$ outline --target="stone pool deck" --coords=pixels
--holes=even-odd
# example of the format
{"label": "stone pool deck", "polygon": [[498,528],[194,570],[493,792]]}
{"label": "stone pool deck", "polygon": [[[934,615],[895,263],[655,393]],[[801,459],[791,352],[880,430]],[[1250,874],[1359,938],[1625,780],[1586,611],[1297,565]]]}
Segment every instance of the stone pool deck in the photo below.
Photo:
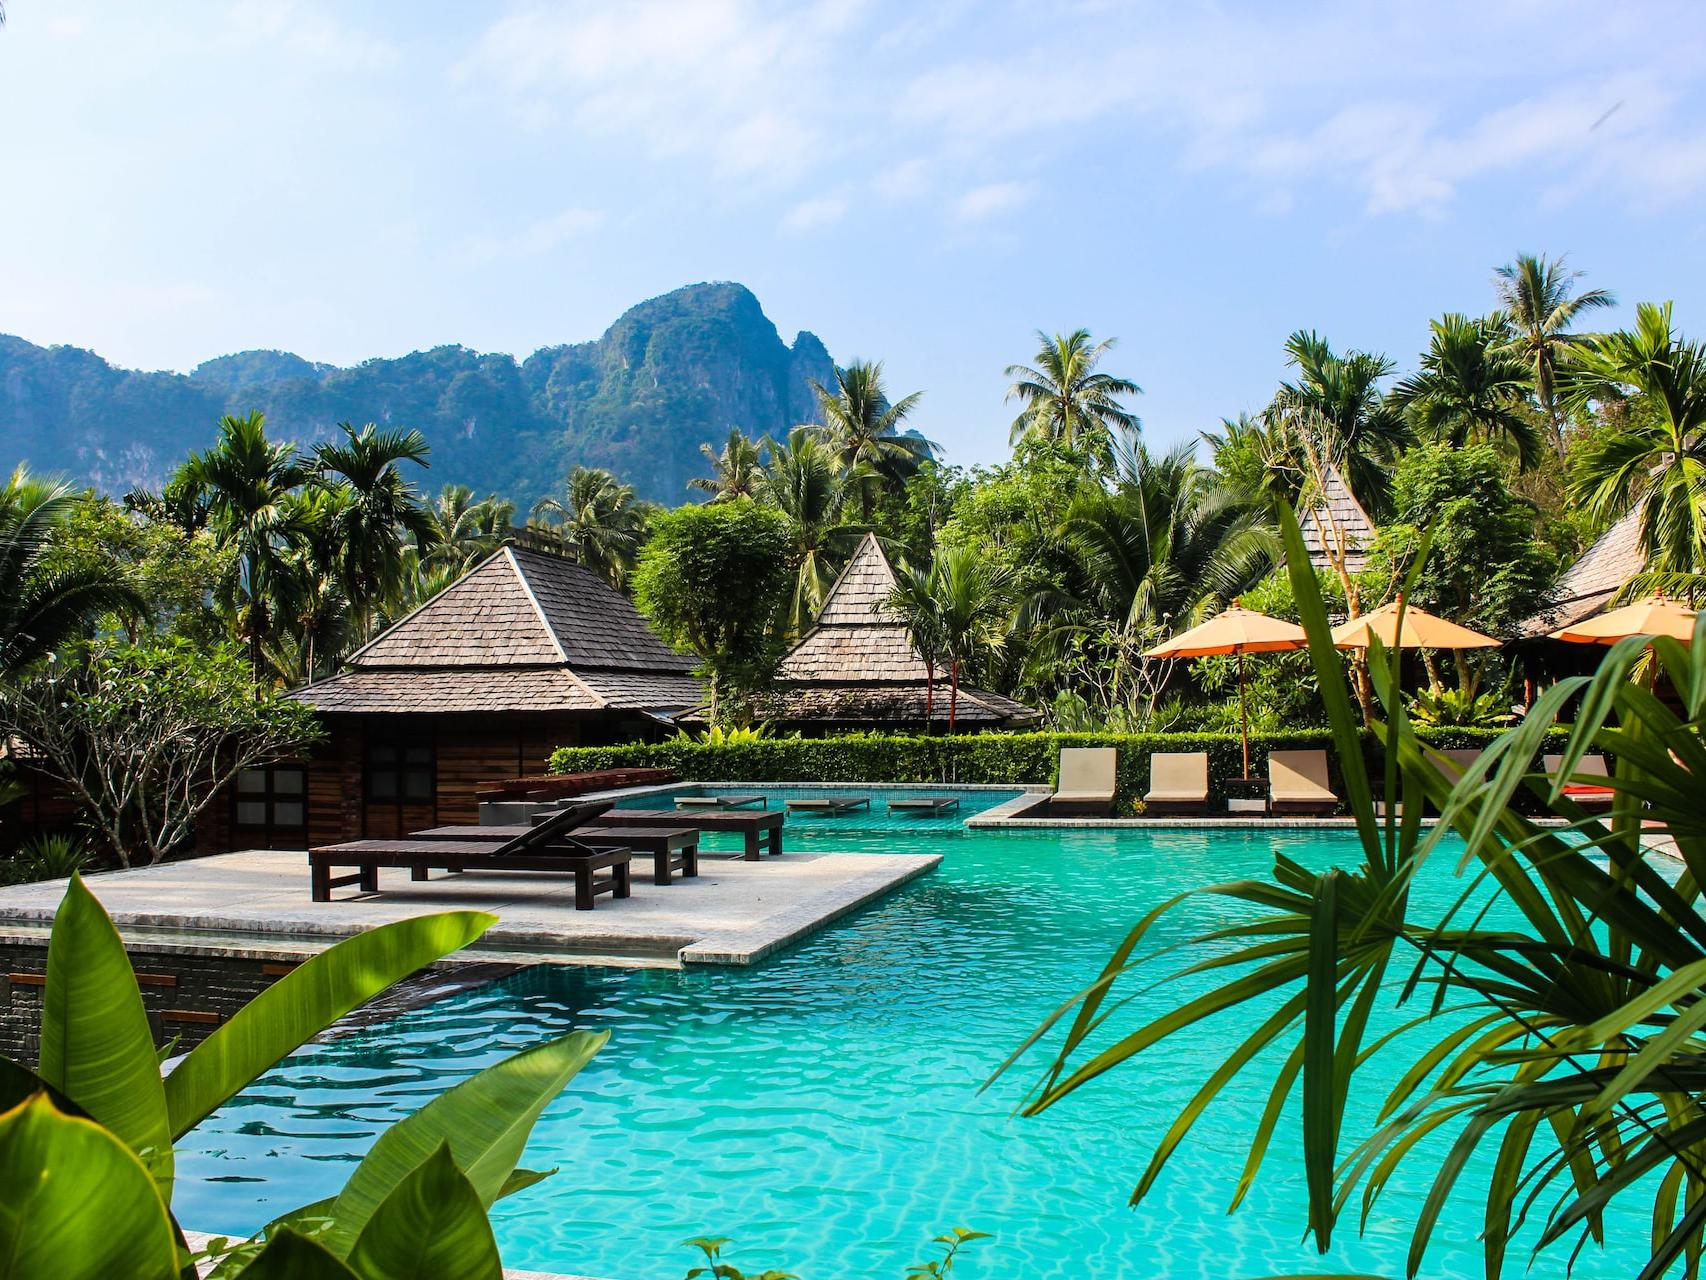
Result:
{"label": "stone pool deck", "polygon": [[[87,882],[128,940],[146,940],[153,948],[250,956],[301,957],[375,925],[430,912],[461,909],[490,911],[501,921],[462,957],[519,961],[641,965],[752,964],[936,867],[941,855],[791,853],[759,862],[703,858],[698,877],[660,886],[637,874],[630,899],[600,898],[595,911],[575,911],[572,879],[504,872],[435,873],[429,882],[412,882],[403,871],[381,872],[379,894],[340,889],[331,903],[310,901],[306,853],[299,851],[246,851],[89,876]],[[0,889],[0,935],[20,936],[45,931],[64,892],[64,880]]]}

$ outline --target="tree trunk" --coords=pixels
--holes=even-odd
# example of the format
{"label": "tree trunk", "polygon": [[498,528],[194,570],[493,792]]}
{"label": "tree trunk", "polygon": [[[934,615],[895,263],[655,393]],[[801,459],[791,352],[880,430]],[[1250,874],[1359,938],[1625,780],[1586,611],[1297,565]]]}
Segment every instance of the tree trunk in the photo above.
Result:
{"label": "tree trunk", "polygon": [[927,673],[926,696],[926,720],[925,731],[927,737],[933,733],[933,701],[934,679],[934,659],[927,659],[925,664]]}
{"label": "tree trunk", "polygon": [[959,661],[955,659],[950,662],[950,703],[948,728],[950,737],[956,733],[957,710],[957,698],[959,667]]}

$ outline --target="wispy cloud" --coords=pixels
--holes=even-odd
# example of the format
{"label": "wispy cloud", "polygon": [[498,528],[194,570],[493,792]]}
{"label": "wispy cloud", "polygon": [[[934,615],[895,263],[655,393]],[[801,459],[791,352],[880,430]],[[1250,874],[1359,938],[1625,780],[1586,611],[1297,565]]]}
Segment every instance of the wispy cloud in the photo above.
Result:
{"label": "wispy cloud", "polygon": [[328,70],[373,72],[388,69],[398,62],[398,51],[391,42],[358,29],[323,9],[290,0],[239,0],[229,11],[230,36],[242,43],[266,45]]}
{"label": "wispy cloud", "polygon": [[1035,194],[1035,184],[1013,181],[1004,181],[972,187],[954,200],[953,209],[956,219],[962,222],[979,222],[1017,209],[1028,203]]}
{"label": "wispy cloud", "polygon": [[842,220],[848,209],[848,202],[844,196],[831,195],[811,198],[798,203],[789,209],[781,219],[781,229],[793,233],[804,233],[830,226]]}
{"label": "wispy cloud", "polygon": [[510,234],[479,236],[469,242],[464,256],[471,264],[482,265],[531,257],[551,252],[566,242],[595,231],[604,225],[605,217],[601,211],[572,208],[533,222]]}

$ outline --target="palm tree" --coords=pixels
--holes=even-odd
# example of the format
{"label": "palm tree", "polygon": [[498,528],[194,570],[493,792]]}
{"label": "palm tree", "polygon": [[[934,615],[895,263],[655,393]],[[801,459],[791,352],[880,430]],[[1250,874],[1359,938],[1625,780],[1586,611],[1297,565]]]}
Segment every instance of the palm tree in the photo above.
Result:
{"label": "palm tree", "polygon": [[763,447],[761,442],[747,437],[739,427],[731,428],[726,444],[720,454],[708,444],[700,444],[700,451],[712,469],[711,477],[696,477],[687,481],[689,489],[713,493],[712,501],[725,501],[756,495],[761,480]]}
{"label": "palm tree", "polygon": [[1562,458],[1565,448],[1562,425],[1556,399],[1556,381],[1559,370],[1586,338],[1567,331],[1585,312],[1615,305],[1615,297],[1610,291],[1595,289],[1571,296],[1574,286],[1584,273],[1567,271],[1563,259],[1549,261],[1543,256],[1519,255],[1515,262],[1497,269],[1495,283],[1502,308],[1510,318],[1512,333],[1508,349],[1531,369],[1534,393],[1550,424],[1554,447]]}
{"label": "palm tree", "polygon": [[1545,446],[1537,427],[1525,409],[1531,384],[1529,367],[1510,349],[1508,324],[1502,313],[1479,319],[1450,312],[1430,324],[1430,343],[1417,372],[1399,382],[1391,391],[1390,403],[1408,416],[1418,433],[1461,447],[1474,439],[1508,444],[1515,449],[1521,469],[1529,470],[1538,465]]}
{"label": "palm tree", "polygon": [[369,635],[377,608],[402,590],[405,573],[405,535],[412,535],[419,545],[430,545],[438,528],[416,489],[402,474],[397,464],[408,461],[425,467],[429,446],[419,430],[382,429],[370,422],[359,430],[342,422],[343,441],[319,444],[314,451],[314,473],[346,491],[348,500],[337,513],[342,537],[341,579],[365,639]]}
{"label": "palm tree", "polygon": [[475,501],[472,489],[465,485],[447,484],[442,489],[433,509],[435,532],[429,542],[419,548],[421,564],[432,568],[449,567],[460,573],[498,548],[512,532],[515,508],[513,502],[493,494]]}
{"label": "palm tree", "polygon": [[1278,560],[1278,543],[1263,503],[1195,462],[1194,445],[1188,442],[1157,458],[1137,443],[1118,455],[1113,488],[1089,491],[1073,501],[1060,533],[1077,557],[1090,588],[1085,599],[1057,601],[1068,624],[1107,624],[1135,650],[1200,620],[1263,580]]}
{"label": "palm tree", "polygon": [[939,597],[942,593],[936,564],[919,568],[903,561],[895,570],[896,582],[879,606],[900,618],[914,648],[926,669],[925,725],[927,734],[933,730],[934,685],[937,671],[946,656],[939,611]]}
{"label": "palm tree", "polygon": [[237,633],[247,644],[257,681],[263,672],[263,647],[288,612],[292,546],[299,536],[288,497],[310,474],[294,445],[267,440],[263,415],[256,411],[244,417],[226,416],[220,419],[218,441],[207,451],[192,453],[180,467],[171,484],[186,505],[204,507],[217,538],[236,553],[234,578],[217,586],[216,595],[231,612]]}
{"label": "palm tree", "polygon": [[547,519],[552,532],[578,561],[621,589],[632,567],[648,520],[648,507],[639,501],[633,487],[620,482],[607,470],[575,466],[567,477],[564,498],[543,498],[533,509],[534,519]]}
{"label": "palm tree", "polygon": [[[294,536],[285,554],[284,588],[280,594],[280,608],[293,625],[271,637],[263,648],[269,664],[289,685],[311,682],[334,667],[359,633],[346,585],[347,562],[345,541],[353,492],[347,485],[308,485],[287,496],[284,503]],[[407,548],[404,559],[414,561],[416,552]]]}
{"label": "palm tree", "polygon": [[1132,434],[1140,430],[1140,420],[1121,403],[1118,397],[1142,394],[1140,386],[1129,380],[1097,371],[1100,360],[1117,342],[1113,337],[1094,344],[1088,330],[1080,328],[1068,334],[1047,335],[1039,330],[1036,335],[1040,344],[1036,368],[1017,364],[1006,367],[1005,374],[1014,380],[1005,398],[1020,401],[1023,409],[1012,425],[1009,441],[1016,446],[1026,435],[1087,447],[1093,456],[1104,461],[1110,458],[1114,433]]}
{"label": "palm tree", "polygon": [[810,425],[793,428],[785,446],[767,440],[769,462],[759,478],[758,495],[788,516],[795,532],[796,583],[789,607],[789,628],[798,636],[812,625],[840,563],[866,526],[843,519],[855,486],[844,481],[841,469],[819,429]]}
{"label": "palm tree", "polygon": [[950,680],[949,735],[956,731],[958,690],[962,673],[987,654],[1000,650],[1004,642],[1004,632],[1012,613],[1011,570],[989,560],[974,546],[960,545],[940,549],[930,571],[930,588],[934,603],[933,616],[941,654],[946,661]]}
{"label": "palm tree", "polygon": [[1401,414],[1385,400],[1379,385],[1396,367],[1386,356],[1353,350],[1338,356],[1320,334],[1297,330],[1285,342],[1288,362],[1298,370],[1298,381],[1282,383],[1267,413],[1270,423],[1285,440],[1283,464],[1299,473],[1301,492],[1319,487],[1329,469],[1338,471],[1356,497],[1377,522],[1385,518],[1389,507],[1390,466],[1413,437]]}
{"label": "palm tree", "polygon": [[899,486],[934,452],[933,444],[912,432],[900,433],[900,425],[922,398],[918,391],[891,403],[883,386],[881,362],[855,361],[835,371],[836,385],[833,391],[813,381],[829,445],[860,495],[862,518],[869,524],[874,511],[874,489],[880,482]]}
{"label": "palm tree", "polygon": [[113,612],[144,615],[148,606],[121,577],[117,564],[52,567],[46,561],[56,531],[83,496],[67,485],[33,478],[21,464],[0,489],[0,679],[14,681],[26,668],[81,633],[99,614]]}
{"label": "palm tree", "polygon": [[1651,572],[1690,578],[1706,574],[1706,346],[1684,340],[1672,330],[1672,306],[1641,303],[1635,328],[1598,337],[1581,349],[1560,380],[1561,397],[1572,406],[1634,394],[1641,397],[1622,426],[1593,437],[1575,452],[1571,494],[1601,520],[1610,520],[1642,504],[1641,538]]}

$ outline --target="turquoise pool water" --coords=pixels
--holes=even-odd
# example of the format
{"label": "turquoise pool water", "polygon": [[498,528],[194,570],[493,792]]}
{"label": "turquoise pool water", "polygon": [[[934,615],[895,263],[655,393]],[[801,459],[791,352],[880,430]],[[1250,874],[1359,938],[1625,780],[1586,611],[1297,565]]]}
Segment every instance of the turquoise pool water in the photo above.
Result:
{"label": "turquoise pool water", "polygon": [[[1301,1243],[1301,1168],[1276,1149],[1254,1192],[1235,1216],[1223,1212],[1264,1092],[1253,1082],[1214,1109],[1141,1209],[1124,1206],[1157,1136],[1242,1029],[1213,1026],[1139,1067],[1115,1073],[1038,1120],[1009,1115],[1033,1070],[976,1092],[991,1070],[1064,998],[1091,978],[1132,921],[1167,895],[1215,880],[1263,873],[1278,849],[1315,866],[1356,860],[1351,836],[1328,831],[964,831],[955,821],[906,832],[884,817],[871,829],[789,822],[793,846],[946,853],[941,869],[782,956],[748,970],[625,971],[543,967],[295,1055],[186,1138],[178,1166],[179,1217],[202,1231],[249,1232],[274,1213],[333,1192],[382,1127],[465,1075],[541,1038],[576,1028],[608,1028],[612,1042],[540,1121],[526,1163],[560,1170],[553,1179],[497,1206],[494,1218],[507,1265],[630,1280],[675,1280],[692,1261],[678,1242],[699,1233],[732,1235],[741,1266],[782,1265],[809,1280],[899,1276],[936,1230],[958,1223],[995,1234],[966,1257],[969,1277],[1200,1280],[1344,1270],[1402,1276],[1408,1225],[1420,1203],[1419,1167],[1390,1191],[1360,1239],[1352,1221],[1325,1260]],[[1425,1275],[1468,1278],[1481,1272],[1475,1205],[1459,1203],[1437,1236]],[[1575,1274],[1588,1280],[1627,1276],[1639,1268],[1641,1225],[1624,1222],[1607,1253],[1584,1252]],[[1157,944],[1179,940],[1227,909],[1203,900],[1162,928]],[[1135,1020],[1179,998],[1176,987],[1140,1000],[1126,1015]]]}

